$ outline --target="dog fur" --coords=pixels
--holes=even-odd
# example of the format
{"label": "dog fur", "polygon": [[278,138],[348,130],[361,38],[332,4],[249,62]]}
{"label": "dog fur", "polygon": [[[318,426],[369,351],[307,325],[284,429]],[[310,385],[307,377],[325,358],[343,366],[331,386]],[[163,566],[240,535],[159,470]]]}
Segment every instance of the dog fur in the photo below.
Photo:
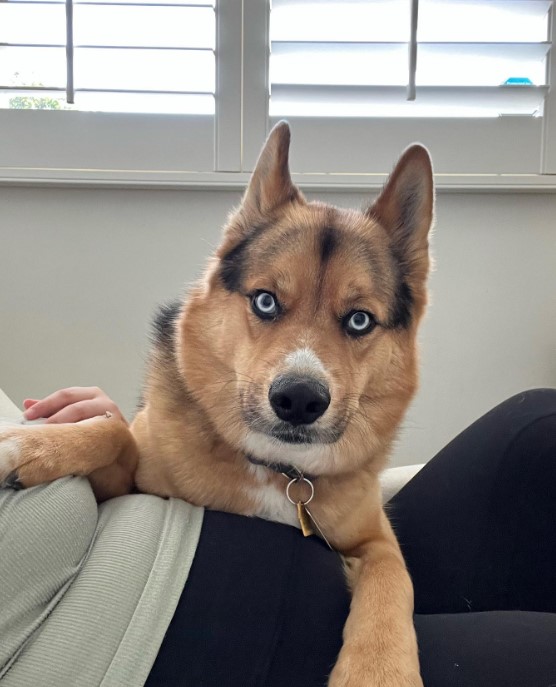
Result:
{"label": "dog fur", "polygon": [[[6,429],[0,435],[0,480],[27,487],[70,474],[88,475],[99,500],[130,492],[134,484],[141,492],[182,498],[199,506],[299,525],[295,506],[286,498],[283,465],[310,476],[316,492],[310,510],[331,545],[344,555],[353,604],[344,631],[344,644],[329,682],[330,687],[422,687],[413,621],[413,590],[394,534],[382,508],[378,475],[386,463],[394,436],[417,385],[417,328],[427,303],[428,237],[433,215],[433,182],[429,154],[418,144],[406,149],[375,204],[363,211],[347,210],[316,202],[307,202],[290,177],[288,161],[290,130],[284,121],[271,130],[240,206],[229,218],[220,247],[210,261],[205,274],[186,299],[162,308],[155,322],[155,339],[146,376],[143,405],[129,429],[116,418],[97,418],[72,425],[47,425]],[[306,414],[289,420],[290,387],[297,379],[309,396],[299,412]],[[293,484],[294,500],[306,499],[306,485]],[[277,307],[267,314],[257,304],[271,307]]]}

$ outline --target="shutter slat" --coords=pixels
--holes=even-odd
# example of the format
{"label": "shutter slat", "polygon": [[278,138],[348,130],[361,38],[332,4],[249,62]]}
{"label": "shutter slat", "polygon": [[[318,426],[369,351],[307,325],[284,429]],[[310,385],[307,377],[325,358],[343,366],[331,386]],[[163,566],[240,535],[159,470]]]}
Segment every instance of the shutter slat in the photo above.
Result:
{"label": "shutter slat", "polygon": [[448,43],[419,43],[418,70],[417,83],[423,85],[460,85],[495,86],[505,83],[508,78],[527,78],[534,85],[544,85],[546,81],[546,57],[550,48],[550,43],[466,43],[462,44]]}
{"label": "shutter slat", "polygon": [[406,89],[402,86],[320,86],[306,85],[272,85],[270,116],[283,116],[287,114],[294,116],[335,116],[339,117],[360,116],[384,116],[385,110],[393,111],[393,116],[495,116],[506,113],[529,115],[539,114],[548,87],[522,86],[475,87],[416,87],[417,99],[413,102],[405,101]]}
{"label": "shutter slat", "polygon": [[298,1],[294,2],[278,2],[272,1],[270,36],[272,42],[279,40],[354,41],[407,41],[409,37],[409,17],[407,0],[376,0],[355,2],[351,0],[337,0],[329,2]]}
{"label": "shutter slat", "polygon": [[[171,0],[165,0],[159,3],[154,0],[145,0],[145,3],[140,0],[73,0],[74,5],[116,5],[149,7],[147,6],[160,7],[168,6],[171,7],[185,7],[189,8],[202,7],[214,7],[214,0],[191,2],[187,2],[187,0],[177,0],[174,2]],[[66,0],[7,0],[10,4],[17,5],[56,5],[65,4]]]}
{"label": "shutter slat", "polygon": [[[364,43],[360,42],[280,42],[273,43],[270,75],[272,84],[298,84],[302,83],[348,85],[406,85],[408,80],[407,61],[407,44],[399,42]],[[529,78],[532,83],[543,86],[546,77],[545,60],[550,47],[550,43],[423,43],[419,44],[417,85],[499,85],[512,77]]]}
{"label": "shutter slat", "polygon": [[418,41],[434,41],[441,40],[454,42],[467,41],[541,41],[547,39],[547,16],[552,3],[550,0],[420,0]]}
{"label": "shutter slat", "polygon": [[406,83],[407,71],[407,44],[400,42],[359,43],[287,42],[280,42],[272,45],[270,65],[270,80],[272,84],[280,84],[297,83],[370,85],[385,84],[402,85]]}

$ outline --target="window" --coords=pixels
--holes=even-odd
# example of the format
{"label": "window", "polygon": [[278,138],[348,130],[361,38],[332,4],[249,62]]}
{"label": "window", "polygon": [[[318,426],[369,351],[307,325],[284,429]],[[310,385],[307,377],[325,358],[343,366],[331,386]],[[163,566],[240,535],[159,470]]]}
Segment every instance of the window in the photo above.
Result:
{"label": "window", "polygon": [[215,44],[217,27],[214,0],[5,0],[0,3],[0,107],[0,176],[10,180],[67,181],[78,183],[170,183],[191,173],[211,173],[214,169],[214,146],[216,67]]}
{"label": "window", "polygon": [[346,0],[339,2],[274,0],[270,21],[271,52],[270,67],[271,98],[270,113],[275,116],[456,117],[497,117],[503,115],[542,115],[546,86],[550,1],[479,2],[470,0],[422,0],[418,3],[396,0],[361,2]]}
{"label": "window", "polygon": [[[295,136],[291,164],[296,180],[307,187],[379,187],[398,153],[414,140],[430,147],[440,187],[556,187],[556,111],[556,52],[550,49],[556,22],[550,0],[271,0],[200,0],[6,0],[0,3],[0,182],[49,182],[243,187],[270,125],[286,116]],[[67,34],[73,27],[73,38],[66,52]],[[73,8],[73,23],[68,19],[67,8]]]}
{"label": "window", "polygon": [[64,0],[12,0],[0,4],[0,70],[0,106],[23,109],[72,109],[96,111],[213,114],[215,82],[215,24],[214,3],[210,0],[203,2],[128,0],[76,0],[68,5]]}
{"label": "window", "polygon": [[551,2],[532,0],[418,0],[375,0],[371,2],[318,0],[274,0],[270,17],[270,113],[273,121],[286,116],[295,126],[302,146],[297,151],[297,168],[308,176],[325,169],[347,184],[373,180],[373,175],[389,168],[392,152],[418,139],[431,149],[438,178],[447,185],[473,183],[511,184],[524,175],[538,175],[550,156],[549,126],[554,108],[548,86],[554,55],[549,54],[552,25]]}

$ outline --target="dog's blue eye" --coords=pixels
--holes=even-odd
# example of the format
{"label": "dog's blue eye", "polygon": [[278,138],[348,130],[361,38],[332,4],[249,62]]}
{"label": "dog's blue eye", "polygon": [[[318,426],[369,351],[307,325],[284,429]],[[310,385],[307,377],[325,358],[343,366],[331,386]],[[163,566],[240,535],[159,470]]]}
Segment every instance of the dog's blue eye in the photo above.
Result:
{"label": "dog's blue eye", "polygon": [[347,333],[353,336],[358,336],[366,334],[373,329],[376,324],[376,320],[371,314],[364,311],[351,311],[344,319],[344,328],[346,329]]}
{"label": "dog's blue eye", "polygon": [[263,319],[273,319],[279,314],[279,307],[275,296],[271,293],[262,291],[255,294],[252,300],[252,306],[254,313]]}

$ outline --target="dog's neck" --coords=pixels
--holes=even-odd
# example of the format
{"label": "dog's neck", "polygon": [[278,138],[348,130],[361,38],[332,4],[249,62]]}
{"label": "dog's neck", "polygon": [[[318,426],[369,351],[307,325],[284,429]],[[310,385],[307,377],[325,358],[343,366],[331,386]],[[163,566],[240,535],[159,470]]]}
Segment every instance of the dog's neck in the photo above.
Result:
{"label": "dog's neck", "polygon": [[304,477],[312,481],[316,480],[316,476],[314,476],[302,473],[299,469],[294,466],[278,462],[267,463],[247,454],[246,457],[249,462],[255,465],[265,467],[279,474],[281,474],[291,479],[299,479]]}

